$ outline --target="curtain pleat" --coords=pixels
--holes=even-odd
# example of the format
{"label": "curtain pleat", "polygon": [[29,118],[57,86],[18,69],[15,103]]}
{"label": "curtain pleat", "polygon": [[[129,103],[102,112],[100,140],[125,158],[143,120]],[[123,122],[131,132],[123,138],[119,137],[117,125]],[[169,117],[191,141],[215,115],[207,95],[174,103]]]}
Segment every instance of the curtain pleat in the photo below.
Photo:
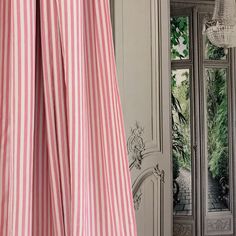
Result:
{"label": "curtain pleat", "polygon": [[132,196],[122,113],[117,83],[109,5],[109,0],[0,0],[0,7],[0,235],[9,236],[27,235],[42,236],[136,236],[136,227]]}

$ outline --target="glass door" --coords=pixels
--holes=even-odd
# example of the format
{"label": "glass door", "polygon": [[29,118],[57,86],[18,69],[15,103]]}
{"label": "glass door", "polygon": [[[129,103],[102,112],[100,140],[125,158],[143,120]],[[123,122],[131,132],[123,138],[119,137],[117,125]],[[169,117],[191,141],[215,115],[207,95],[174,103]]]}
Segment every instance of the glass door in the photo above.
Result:
{"label": "glass door", "polygon": [[172,123],[173,191],[173,202],[174,236],[188,235],[186,236],[234,235],[234,208],[233,153],[233,114],[234,108],[232,95],[233,87],[232,79],[233,75],[233,53],[230,49],[227,54],[224,49],[213,46],[202,32],[204,22],[212,10],[212,6],[204,7],[200,5],[191,7],[175,4],[171,17],[171,73]]}
{"label": "glass door", "polygon": [[[232,66],[232,51],[226,53],[224,49],[213,46],[204,34],[200,43],[202,61],[200,67],[202,71],[200,97],[202,111],[200,120],[202,137],[202,167],[205,171],[203,175],[202,184],[202,199],[204,199],[204,229],[205,235],[233,235],[233,216],[234,212],[233,205],[233,182],[232,175],[233,171],[232,164],[233,159],[232,146],[233,141],[232,138],[233,134],[232,123]],[[199,14],[199,25],[202,26],[207,16],[206,14]]]}
{"label": "glass door", "polygon": [[174,228],[174,235],[180,235],[184,233],[194,231],[195,207],[195,200],[194,190],[195,182],[194,178],[195,172],[195,154],[194,149],[195,137],[193,124],[194,104],[194,91],[193,87],[194,81],[194,74],[193,45],[193,26],[192,9],[185,9],[183,10],[175,11],[171,18],[171,52],[172,66],[171,81],[172,87],[171,91],[172,105],[172,125],[173,175],[173,206]]}

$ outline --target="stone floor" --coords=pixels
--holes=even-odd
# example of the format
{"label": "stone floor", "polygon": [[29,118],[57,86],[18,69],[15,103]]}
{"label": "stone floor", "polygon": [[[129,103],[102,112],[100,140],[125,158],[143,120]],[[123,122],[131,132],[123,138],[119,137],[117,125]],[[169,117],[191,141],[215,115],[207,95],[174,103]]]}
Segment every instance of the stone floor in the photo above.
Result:
{"label": "stone floor", "polygon": [[[180,186],[179,199],[179,203],[175,206],[174,211],[174,215],[191,215],[192,213],[192,207],[191,186],[191,176],[190,171],[187,170],[182,168],[180,171],[180,176],[176,179]],[[209,182],[207,183],[209,184],[208,189],[209,194],[208,195],[208,207],[209,211],[213,212],[218,211],[223,211],[227,210],[227,209],[222,202],[218,199],[219,193],[219,187],[217,182],[212,178],[210,173],[208,173]]]}
{"label": "stone floor", "polygon": [[189,171],[185,169],[182,168],[180,171],[179,177],[177,179],[178,184],[179,182],[180,189],[179,194],[178,196],[180,201],[179,202],[175,207],[174,210],[174,214],[177,215],[191,215],[192,213],[192,206],[191,187],[191,176]]}
{"label": "stone floor", "polygon": [[208,210],[211,212],[225,211],[228,210],[224,204],[219,200],[219,195],[220,195],[218,183],[217,181],[213,179],[209,171],[208,174],[208,181],[209,179],[208,186]]}

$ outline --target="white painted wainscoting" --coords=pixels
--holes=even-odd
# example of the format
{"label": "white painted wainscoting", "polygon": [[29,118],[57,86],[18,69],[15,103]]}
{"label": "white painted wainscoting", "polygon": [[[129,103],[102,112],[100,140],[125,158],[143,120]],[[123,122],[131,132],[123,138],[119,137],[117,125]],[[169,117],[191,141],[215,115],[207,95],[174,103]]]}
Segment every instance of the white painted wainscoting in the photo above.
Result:
{"label": "white painted wainscoting", "polygon": [[172,236],[172,193],[171,170],[171,148],[170,140],[171,130],[170,107],[170,80],[169,35],[169,1],[165,0],[111,0],[113,27],[118,77],[124,115],[128,149],[133,188],[134,201],[136,212],[138,236]]}

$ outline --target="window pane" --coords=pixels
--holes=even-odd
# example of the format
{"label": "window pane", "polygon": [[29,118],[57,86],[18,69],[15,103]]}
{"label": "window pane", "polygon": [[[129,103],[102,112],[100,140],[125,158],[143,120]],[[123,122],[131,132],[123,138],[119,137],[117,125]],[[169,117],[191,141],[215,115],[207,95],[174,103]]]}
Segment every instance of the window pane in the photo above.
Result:
{"label": "window pane", "polygon": [[207,37],[208,36],[204,36],[205,40],[204,39],[205,43],[205,59],[210,60],[226,60],[226,56],[224,48],[220,48],[216,46],[215,46],[211,43]]}
{"label": "window pane", "polygon": [[208,162],[208,194],[208,210],[212,212],[223,211],[229,209],[229,196],[230,198],[229,189],[229,154],[228,131],[228,112],[227,85],[227,69],[206,69],[206,95],[205,106],[207,115],[206,118],[207,127],[206,131],[207,139],[207,147],[206,154]]}
{"label": "window pane", "polygon": [[189,59],[189,43],[190,39],[189,34],[189,17],[185,16],[171,17],[171,58],[172,60],[176,60]]}
{"label": "window pane", "polygon": [[173,188],[174,202],[174,215],[192,215],[192,207],[191,168],[191,142],[190,119],[190,69],[178,69],[176,70],[172,70],[172,123],[173,155],[173,172],[174,184]]}

